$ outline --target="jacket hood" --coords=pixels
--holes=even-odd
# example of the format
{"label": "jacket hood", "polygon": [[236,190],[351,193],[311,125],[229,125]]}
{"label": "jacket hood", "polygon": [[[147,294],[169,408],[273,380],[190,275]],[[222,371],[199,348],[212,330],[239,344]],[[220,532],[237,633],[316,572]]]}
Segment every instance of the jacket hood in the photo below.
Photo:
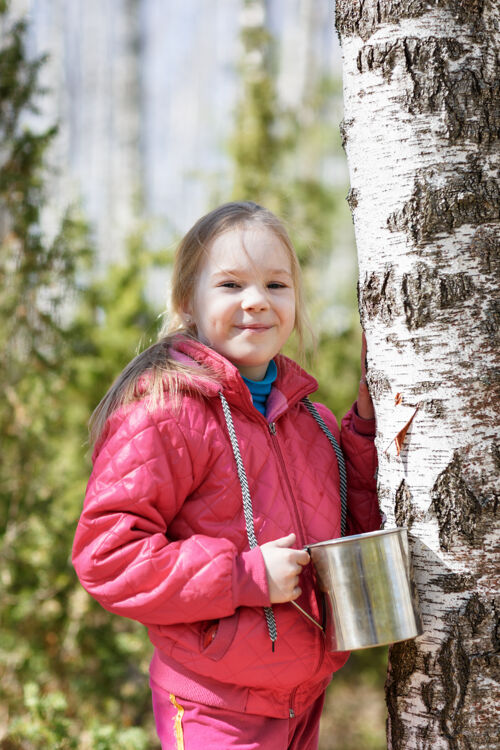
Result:
{"label": "jacket hood", "polygon": [[[230,404],[254,416],[260,413],[255,410],[249,390],[235,365],[214,350],[193,338],[180,334],[171,339],[168,349],[169,356],[179,363],[187,366],[187,370],[176,373],[177,384],[176,390],[205,398],[217,397],[221,390]],[[295,362],[284,355],[278,354],[274,359],[277,366],[277,377],[267,401],[266,421],[272,422],[301,399],[318,389],[317,381]],[[135,388],[136,399],[140,400],[147,397],[150,392],[149,382],[150,376],[146,370],[139,378]],[[96,458],[106,437],[109,425],[109,418],[95,444],[92,454],[92,462]],[[131,402],[117,409],[126,412],[133,407]],[[165,378],[164,391],[168,390],[168,384]]]}
{"label": "jacket hood", "polygon": [[[224,357],[209,347],[193,339],[178,337],[170,351],[171,356],[184,364],[197,363],[214,374],[213,380],[201,375],[199,381],[200,390],[209,397],[217,396],[221,389],[230,404],[246,410],[254,410],[250,393],[237,367]],[[317,390],[318,382],[295,362],[281,353],[273,358],[277,366],[277,377],[268,399],[266,420],[272,421],[289,408],[306,396]]]}

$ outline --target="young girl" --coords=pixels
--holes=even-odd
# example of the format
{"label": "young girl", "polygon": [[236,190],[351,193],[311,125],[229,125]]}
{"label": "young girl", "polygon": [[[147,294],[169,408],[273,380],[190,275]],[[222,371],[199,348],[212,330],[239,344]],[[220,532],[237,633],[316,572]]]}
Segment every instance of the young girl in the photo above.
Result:
{"label": "young girl", "polygon": [[[155,649],[150,671],[155,719],[162,748],[200,749],[245,748],[314,750],[317,746],[321,708],[331,675],[345,663],[348,653],[326,653],[322,630],[310,620],[322,621],[321,604],[305,545],[340,536],[339,468],[336,454],[304,398],[317,389],[317,382],[280,351],[294,329],[302,343],[305,323],[298,261],[284,226],[273,214],[252,202],[225,204],[200,219],[179,244],[171,289],[173,318],[169,332],[127,366],[93,414],[92,432],[97,441],[93,456],[93,469],[74,543],[73,562],[83,585],[107,610],[145,623]],[[373,406],[363,377],[357,402],[343,420],[340,434],[334,417],[322,404],[315,407],[331,432],[341,443],[346,461],[348,489],[347,534],[360,533],[381,527],[376,492]]]}

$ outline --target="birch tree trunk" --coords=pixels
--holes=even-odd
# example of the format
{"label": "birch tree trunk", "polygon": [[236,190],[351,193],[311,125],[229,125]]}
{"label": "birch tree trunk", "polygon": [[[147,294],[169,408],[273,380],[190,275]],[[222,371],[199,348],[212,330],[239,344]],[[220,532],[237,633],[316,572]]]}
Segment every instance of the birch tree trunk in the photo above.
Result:
{"label": "birch tree trunk", "polygon": [[[499,44],[500,5],[494,0],[336,0],[336,23],[343,49],[345,115],[343,131],[352,184],[348,198],[353,215],[360,267],[359,306],[368,342],[368,381],[376,408],[380,499],[390,525],[406,525],[410,531],[425,634],[392,647],[387,683],[388,746],[394,750],[478,750],[498,748],[500,709],[498,658],[499,625],[498,572],[498,471],[500,464],[498,432],[499,396],[499,156],[500,95]],[[394,437],[415,413],[399,455]]]}

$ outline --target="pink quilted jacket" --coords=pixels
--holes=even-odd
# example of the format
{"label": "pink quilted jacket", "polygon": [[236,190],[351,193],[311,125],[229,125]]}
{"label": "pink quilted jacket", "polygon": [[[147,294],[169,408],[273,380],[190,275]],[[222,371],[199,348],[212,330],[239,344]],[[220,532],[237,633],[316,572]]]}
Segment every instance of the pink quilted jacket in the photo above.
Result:
{"label": "pink quilted jacket", "polygon": [[[295,531],[298,546],[340,536],[339,477],[336,457],[330,443],[300,400],[316,389],[318,383],[291,360],[277,356],[278,376],[268,401],[266,418],[253,407],[251,396],[235,366],[214,351],[196,342],[178,339],[176,357],[209,364],[221,374],[221,385],[204,382],[205,396],[186,393],[178,409],[169,404],[151,413],[140,400],[115,412],[108,421],[93,456],[94,465],[74,543],[73,562],[83,587],[107,609],[145,624],[155,648],[150,679],[176,695],[211,705],[276,717],[285,717],[303,712],[327,686],[333,672],[345,663],[348,653],[326,654],[322,632],[288,603],[273,606],[278,635],[273,652],[263,608],[270,605],[264,562],[259,546],[249,550],[242,504],[242,493],[218,391],[222,389],[229,404],[250,487],[256,537],[260,545]],[[381,527],[375,489],[376,458],[370,421],[360,419],[352,409],[343,420],[340,440],[346,460],[349,491],[348,535]],[[298,603],[319,621],[321,616],[311,565],[305,568],[301,578],[303,593]],[[319,403],[316,407],[338,440],[340,431],[332,414]]]}

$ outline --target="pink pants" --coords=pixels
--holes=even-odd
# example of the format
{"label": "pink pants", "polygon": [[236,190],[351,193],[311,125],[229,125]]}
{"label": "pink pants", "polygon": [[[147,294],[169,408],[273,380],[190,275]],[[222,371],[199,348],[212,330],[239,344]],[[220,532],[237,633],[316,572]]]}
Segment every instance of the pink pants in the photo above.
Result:
{"label": "pink pants", "polygon": [[236,748],[240,750],[318,750],[319,723],[324,701],[324,693],[303,713],[295,718],[283,719],[246,714],[196,703],[176,697],[153,684],[152,689],[153,707],[157,732],[161,742],[161,750],[226,750],[226,748]]}

